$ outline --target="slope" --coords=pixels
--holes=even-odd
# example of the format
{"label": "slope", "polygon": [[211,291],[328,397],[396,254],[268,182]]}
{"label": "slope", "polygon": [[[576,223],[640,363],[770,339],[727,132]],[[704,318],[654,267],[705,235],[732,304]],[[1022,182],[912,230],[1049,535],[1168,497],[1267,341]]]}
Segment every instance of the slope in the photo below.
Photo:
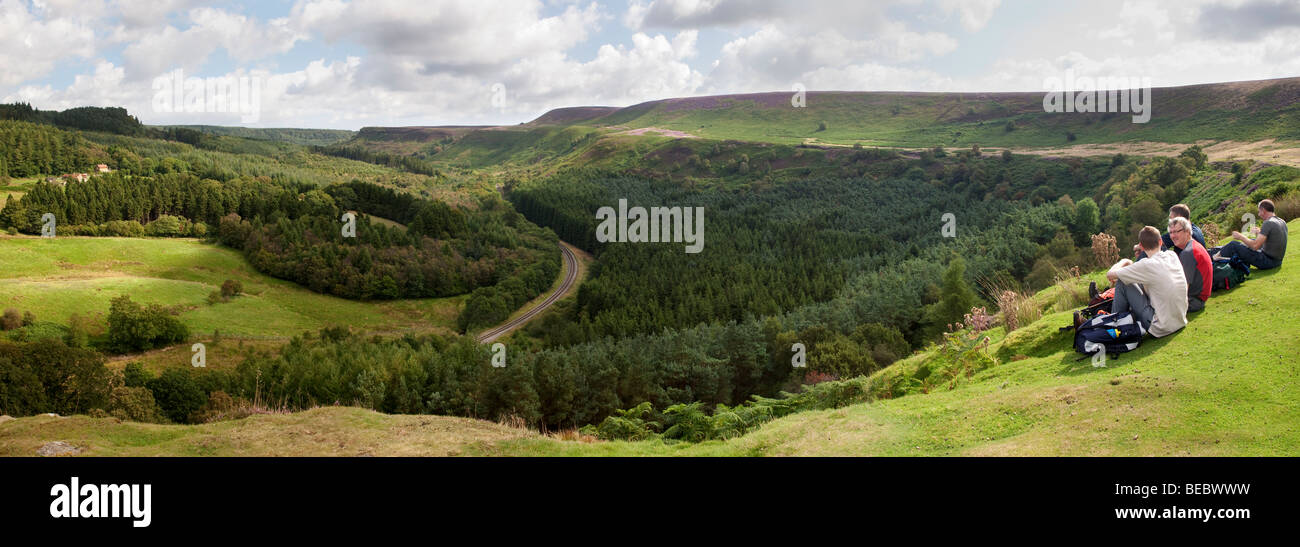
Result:
{"label": "slope", "polygon": [[[943,456],[958,455],[1030,456],[1292,456],[1300,454],[1300,363],[1294,357],[1300,350],[1300,312],[1299,269],[1285,266],[1280,269],[1254,273],[1249,281],[1227,294],[1213,296],[1206,310],[1191,317],[1187,328],[1166,338],[1148,339],[1136,350],[1097,368],[1072,350],[1072,333],[1057,330],[1070,322],[1069,312],[1053,313],[1004,337],[999,327],[988,332],[998,364],[954,381],[924,382],[936,371],[953,367],[936,349],[919,353],[864,379],[856,379],[876,400],[829,410],[802,412],[769,422],[754,432],[732,440],[673,446],[654,441],[586,446],[519,440],[513,449],[528,454],[655,454]],[[1055,297],[1055,287],[1038,294],[1041,304],[1047,307]]]}
{"label": "slope", "polygon": [[[161,238],[98,238],[61,236],[52,239],[0,235],[0,299],[9,307],[36,312],[38,319],[66,324],[71,314],[106,316],[111,298],[128,293],[135,301],[180,307],[180,318],[196,336],[205,336],[218,329],[225,336],[286,338],[301,332],[339,324],[382,332],[452,330],[462,297],[369,303],[328,296],[257,272],[237,251],[193,240]],[[228,278],[242,282],[245,294],[225,303],[210,305],[205,299]]]}

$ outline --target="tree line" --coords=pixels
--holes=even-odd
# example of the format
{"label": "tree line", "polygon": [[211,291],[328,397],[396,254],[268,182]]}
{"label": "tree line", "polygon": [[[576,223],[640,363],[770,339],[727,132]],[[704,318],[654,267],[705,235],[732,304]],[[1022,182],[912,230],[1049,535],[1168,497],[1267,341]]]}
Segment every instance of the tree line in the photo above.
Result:
{"label": "tree line", "polygon": [[[64,186],[37,183],[30,192],[0,211],[0,228],[12,228],[25,233],[39,233],[43,214],[53,213],[60,233],[96,235],[205,235],[243,252],[258,271],[303,285],[318,292],[359,299],[421,298],[462,294],[517,277],[528,299],[539,293],[538,272],[559,272],[554,235],[529,223],[496,197],[487,198],[477,210],[468,211],[436,201],[420,199],[360,181],[320,188],[261,177],[239,177],[222,182],[181,172],[149,177],[112,173]],[[356,237],[343,237],[341,218],[344,210],[378,211],[408,225],[404,228],[379,224],[363,214],[356,219]]]}
{"label": "tree line", "polygon": [[[1001,199],[993,195],[973,200],[963,181],[919,181],[906,174],[913,169],[956,173],[964,163],[990,169],[1010,162],[1009,172],[1026,173],[1051,172],[1064,183],[1079,178],[1086,184],[1075,192],[1090,194],[1106,172],[1078,175],[1068,166],[1048,167],[1050,163],[1034,159],[960,158],[950,154],[947,160],[881,160],[876,177],[813,176],[774,185],[732,190],[693,186],[675,181],[580,170],[512,186],[509,196],[527,217],[594,253],[599,262],[579,291],[578,302],[536,328],[548,344],[566,344],[596,338],[799,312],[851,331],[856,324],[875,322],[894,325],[916,346],[931,340],[952,317],[926,317],[925,308],[939,300],[941,274],[955,255],[966,258],[965,280],[972,285],[987,277],[1023,278],[1060,227],[1074,222],[1074,210],[1055,201]],[[706,215],[704,252],[686,255],[679,243],[645,244],[600,243],[594,240],[597,207],[615,204],[620,197],[641,206],[703,206]],[[953,213],[956,237],[943,237],[944,213]]]}

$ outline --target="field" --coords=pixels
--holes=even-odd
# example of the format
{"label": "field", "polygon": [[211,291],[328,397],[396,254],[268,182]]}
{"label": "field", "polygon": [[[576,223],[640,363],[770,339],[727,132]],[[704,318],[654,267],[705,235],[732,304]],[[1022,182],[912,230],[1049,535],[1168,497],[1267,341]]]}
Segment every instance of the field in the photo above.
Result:
{"label": "field", "polygon": [[[289,282],[257,273],[238,252],[196,240],[64,237],[49,238],[0,236],[0,298],[7,306],[35,312],[39,320],[65,323],[72,314],[107,315],[110,299],[126,293],[135,301],[175,306],[181,310],[180,317],[194,335],[208,335],[218,329],[224,337],[279,338],[332,325],[344,325],[381,333],[444,331],[452,330],[463,297],[375,302],[359,302],[315,293]],[[246,293],[228,302],[209,305],[205,299],[227,279],[240,280]]]}

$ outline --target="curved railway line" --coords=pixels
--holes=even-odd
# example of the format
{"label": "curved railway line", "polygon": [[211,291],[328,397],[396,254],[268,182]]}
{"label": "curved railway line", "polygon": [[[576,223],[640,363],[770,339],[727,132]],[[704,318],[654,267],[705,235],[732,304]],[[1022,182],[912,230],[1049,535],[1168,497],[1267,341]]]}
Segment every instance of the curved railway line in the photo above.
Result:
{"label": "curved railway line", "polygon": [[567,294],[576,282],[578,275],[578,261],[574,253],[567,244],[561,242],[559,246],[566,266],[566,274],[562,284],[542,302],[517,317],[477,335],[478,343],[489,343],[523,325],[544,311]]}

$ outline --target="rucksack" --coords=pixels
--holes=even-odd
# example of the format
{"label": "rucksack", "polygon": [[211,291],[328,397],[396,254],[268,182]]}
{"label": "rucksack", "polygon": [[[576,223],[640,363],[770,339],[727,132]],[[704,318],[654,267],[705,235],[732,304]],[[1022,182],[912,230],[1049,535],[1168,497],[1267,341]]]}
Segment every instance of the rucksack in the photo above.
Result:
{"label": "rucksack", "polygon": [[1213,272],[1212,291],[1225,291],[1230,290],[1238,286],[1247,279],[1250,273],[1249,266],[1240,260],[1240,258],[1234,256],[1230,259],[1222,259],[1214,262],[1213,267]]}
{"label": "rucksack", "polygon": [[1091,355],[1103,350],[1108,354],[1116,354],[1131,351],[1138,347],[1147,330],[1131,316],[1130,311],[1099,315],[1084,322],[1076,328],[1074,346],[1077,352]]}

